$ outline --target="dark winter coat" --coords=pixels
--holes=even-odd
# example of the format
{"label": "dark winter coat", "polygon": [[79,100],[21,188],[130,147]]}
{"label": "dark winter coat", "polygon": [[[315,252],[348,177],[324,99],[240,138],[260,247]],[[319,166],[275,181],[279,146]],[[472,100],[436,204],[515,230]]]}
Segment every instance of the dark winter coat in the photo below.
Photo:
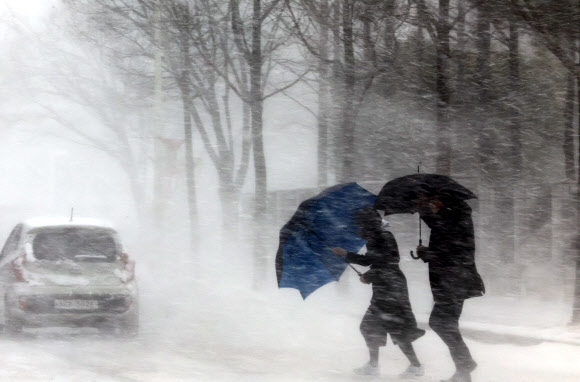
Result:
{"label": "dark winter coat", "polygon": [[423,335],[424,331],[417,328],[417,323],[410,304],[406,278],[399,267],[399,254],[395,237],[389,232],[383,232],[366,241],[367,252],[364,256],[352,253],[347,253],[346,262],[370,267],[371,269],[362,276],[365,282],[372,284],[373,292],[369,312],[374,312],[377,317],[382,317],[382,325],[395,341],[402,340],[411,342]]}
{"label": "dark winter coat", "polygon": [[462,201],[455,201],[451,203],[445,203],[437,214],[422,214],[421,217],[431,230],[428,247],[422,251],[421,258],[429,264],[429,273],[430,283],[435,302],[447,300],[451,296],[460,300],[483,295],[485,291],[483,282],[476,268],[475,259],[475,248],[474,229],[471,214],[471,209],[468,204]]}

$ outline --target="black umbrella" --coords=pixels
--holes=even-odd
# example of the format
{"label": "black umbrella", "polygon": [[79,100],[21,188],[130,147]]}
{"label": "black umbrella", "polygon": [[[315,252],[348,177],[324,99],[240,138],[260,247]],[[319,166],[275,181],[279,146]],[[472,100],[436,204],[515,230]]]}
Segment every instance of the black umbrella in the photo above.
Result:
{"label": "black umbrella", "polygon": [[[417,212],[417,201],[421,198],[431,198],[436,197],[449,203],[455,200],[466,200],[476,198],[475,194],[451,178],[447,176],[436,174],[424,174],[418,173],[397,178],[389,182],[384,185],[375,202],[374,209],[385,211],[385,215],[400,213],[413,213]],[[421,220],[419,217],[419,246],[422,246],[421,231]],[[419,259],[411,250],[411,256],[415,259]]]}
{"label": "black umbrella", "polygon": [[417,200],[422,197],[427,198],[437,197],[442,200],[466,200],[476,198],[475,194],[451,178],[447,176],[436,174],[421,174],[409,175],[397,178],[389,182],[384,185],[375,202],[374,209],[385,211],[385,215],[399,213],[412,213],[417,212]]}

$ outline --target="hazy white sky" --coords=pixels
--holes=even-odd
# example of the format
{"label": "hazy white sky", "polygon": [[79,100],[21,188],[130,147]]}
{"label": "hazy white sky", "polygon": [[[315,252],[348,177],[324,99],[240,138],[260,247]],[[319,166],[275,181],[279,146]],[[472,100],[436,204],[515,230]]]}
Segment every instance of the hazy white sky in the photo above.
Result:
{"label": "hazy white sky", "polygon": [[13,13],[19,16],[24,17],[32,21],[37,18],[42,16],[45,12],[61,0],[0,0],[0,15],[5,15],[11,13]]}

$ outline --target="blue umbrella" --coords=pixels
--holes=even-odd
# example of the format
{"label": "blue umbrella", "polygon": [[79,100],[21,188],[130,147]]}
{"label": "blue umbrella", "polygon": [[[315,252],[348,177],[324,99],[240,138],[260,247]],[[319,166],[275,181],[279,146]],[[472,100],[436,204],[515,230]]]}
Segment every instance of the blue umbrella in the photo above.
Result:
{"label": "blue umbrella", "polygon": [[343,258],[335,255],[331,252],[330,247],[341,247],[351,252],[358,252],[366,242],[358,236],[358,227],[355,223],[353,215],[356,211],[373,206],[376,196],[355,183],[335,185],[327,189],[316,196],[301,203],[293,216],[280,231],[280,242],[276,258],[276,269],[279,288],[293,288],[298,289],[304,299],[318,288],[332,281],[338,281],[347,265]]}

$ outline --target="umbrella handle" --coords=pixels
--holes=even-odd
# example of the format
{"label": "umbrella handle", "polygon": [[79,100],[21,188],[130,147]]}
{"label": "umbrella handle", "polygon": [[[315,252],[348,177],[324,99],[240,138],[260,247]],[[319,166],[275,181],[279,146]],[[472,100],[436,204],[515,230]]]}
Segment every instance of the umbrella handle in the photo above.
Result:
{"label": "umbrella handle", "polygon": [[[416,260],[420,259],[421,258],[418,254],[415,256],[413,251],[411,249],[410,254],[411,258],[412,258]],[[422,240],[420,237],[419,242],[419,246],[422,246]]]}

